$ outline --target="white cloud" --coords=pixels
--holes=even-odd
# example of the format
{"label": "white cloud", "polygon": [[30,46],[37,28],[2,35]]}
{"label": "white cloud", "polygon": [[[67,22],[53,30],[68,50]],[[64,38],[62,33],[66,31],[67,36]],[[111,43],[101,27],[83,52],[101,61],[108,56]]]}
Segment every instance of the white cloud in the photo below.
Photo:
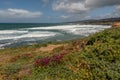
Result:
{"label": "white cloud", "polygon": [[116,17],[120,17],[120,5],[118,6],[116,6],[112,14],[111,15],[111,16]]}
{"label": "white cloud", "polygon": [[61,17],[62,19],[66,19],[70,17],[71,16],[66,15],[62,15]]}
{"label": "white cloud", "polygon": [[84,13],[91,10],[92,9],[101,8],[102,7],[113,6],[120,5],[120,0],[56,0],[53,4],[52,9],[53,7],[53,10],[57,11],[61,11],[69,13]]}
{"label": "white cloud", "polygon": [[[63,1],[58,1],[54,3],[52,7],[53,7],[53,10],[59,11],[60,10],[60,11],[64,11],[69,13],[70,12],[70,13],[79,13],[79,12],[82,12],[88,10],[84,5],[82,2],[82,1],[78,1],[79,0],[71,1],[71,0],[63,0]],[[76,1],[76,2],[75,2]]]}
{"label": "white cloud", "polygon": [[[68,15],[63,15],[59,17],[63,19],[65,20],[69,20],[68,21],[72,19],[73,21],[76,20],[92,19],[96,19],[107,18],[116,17],[120,17],[120,0],[54,0],[53,5],[52,3],[52,8],[54,11],[58,11],[63,13]],[[106,12],[105,14],[101,14],[103,13],[96,15],[95,16],[93,12],[98,9],[98,10],[101,9],[105,8],[106,7],[111,7],[111,11],[112,9],[113,11],[108,13]],[[95,14],[98,13],[97,11]],[[92,16],[91,14],[92,11]],[[104,11],[102,12],[104,13]]]}
{"label": "white cloud", "polygon": [[3,18],[34,18],[39,17],[43,14],[40,12],[34,12],[22,9],[14,9],[10,8],[5,10],[0,10],[0,17]]}

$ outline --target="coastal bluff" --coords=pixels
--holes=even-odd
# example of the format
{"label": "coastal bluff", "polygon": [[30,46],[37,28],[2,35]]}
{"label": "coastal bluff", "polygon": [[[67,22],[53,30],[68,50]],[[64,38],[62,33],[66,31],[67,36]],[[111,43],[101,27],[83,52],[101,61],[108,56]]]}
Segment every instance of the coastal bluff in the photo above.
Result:
{"label": "coastal bluff", "polygon": [[112,27],[120,27],[120,22],[114,22],[112,25]]}

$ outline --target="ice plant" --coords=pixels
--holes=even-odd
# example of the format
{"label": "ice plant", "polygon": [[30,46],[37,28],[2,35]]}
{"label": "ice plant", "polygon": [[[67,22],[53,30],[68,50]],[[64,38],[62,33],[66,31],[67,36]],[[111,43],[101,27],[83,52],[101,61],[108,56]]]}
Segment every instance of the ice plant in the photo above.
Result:
{"label": "ice plant", "polygon": [[35,61],[35,67],[44,66],[46,66],[50,64],[51,63],[59,63],[65,55],[67,53],[63,53],[59,54],[55,54],[50,57],[46,57],[39,59]]}
{"label": "ice plant", "polygon": [[39,59],[35,61],[35,67],[43,66],[47,66],[49,64],[50,60],[50,58],[49,57],[46,57]]}

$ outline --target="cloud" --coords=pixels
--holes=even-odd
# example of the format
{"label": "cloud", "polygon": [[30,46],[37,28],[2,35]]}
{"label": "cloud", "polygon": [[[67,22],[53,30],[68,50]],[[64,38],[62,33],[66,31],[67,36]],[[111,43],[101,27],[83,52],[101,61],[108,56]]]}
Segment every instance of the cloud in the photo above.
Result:
{"label": "cloud", "polygon": [[66,19],[70,17],[71,16],[66,15],[62,15],[61,17],[62,19]]}
{"label": "cloud", "polygon": [[85,0],[85,6],[91,8],[91,9],[104,7],[109,6],[113,6],[120,5],[120,0]]}
{"label": "cloud", "polygon": [[36,18],[41,16],[43,14],[40,12],[34,12],[23,9],[14,9],[10,8],[5,10],[0,10],[0,17],[3,18]]}
{"label": "cloud", "polygon": [[114,15],[114,17],[120,17],[120,5],[118,6],[116,6],[115,9],[111,15]]}
{"label": "cloud", "polygon": [[103,14],[105,15],[100,15],[95,18],[109,18],[120,17],[120,4],[119,6],[115,6],[114,10],[112,11],[114,12]]}
{"label": "cloud", "polygon": [[53,10],[58,11],[60,11],[70,13],[84,13],[93,9],[101,8],[109,6],[115,6],[120,5],[120,0],[56,0],[53,4],[52,6]]}
{"label": "cloud", "polygon": [[98,19],[111,18],[120,17],[120,5],[116,6],[115,6],[112,12],[104,14],[98,15],[93,17],[92,15],[90,18],[90,19],[93,18],[91,19],[95,18],[93,19]]}
{"label": "cloud", "polygon": [[61,1],[57,1],[54,3],[53,4],[52,8],[54,9],[52,10],[58,11],[62,11],[70,13],[77,13],[86,11],[88,9],[84,6],[83,1],[84,0],[73,0],[75,1],[71,0],[63,0]]}

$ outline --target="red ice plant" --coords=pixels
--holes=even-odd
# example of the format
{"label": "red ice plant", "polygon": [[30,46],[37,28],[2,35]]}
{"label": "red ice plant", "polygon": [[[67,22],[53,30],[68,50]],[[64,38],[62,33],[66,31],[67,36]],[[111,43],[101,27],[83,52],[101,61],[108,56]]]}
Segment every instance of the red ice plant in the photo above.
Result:
{"label": "red ice plant", "polygon": [[49,64],[50,60],[50,58],[49,57],[46,57],[39,59],[35,61],[35,67],[43,66],[47,66]]}
{"label": "red ice plant", "polygon": [[55,63],[59,63],[61,60],[66,54],[67,53],[60,53],[62,54],[57,54],[53,55],[50,57],[46,57],[39,59],[35,61],[35,67],[43,66],[47,66],[48,65],[52,62]]}

